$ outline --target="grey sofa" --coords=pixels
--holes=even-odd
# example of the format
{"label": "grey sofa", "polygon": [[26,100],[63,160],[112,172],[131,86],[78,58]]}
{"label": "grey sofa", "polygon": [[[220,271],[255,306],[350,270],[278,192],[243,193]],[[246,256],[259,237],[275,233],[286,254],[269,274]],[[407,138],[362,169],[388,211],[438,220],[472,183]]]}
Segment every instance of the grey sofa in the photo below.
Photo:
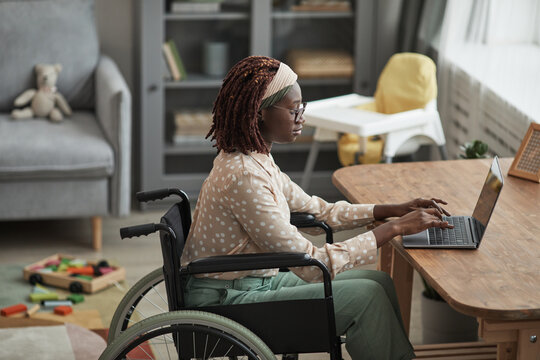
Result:
{"label": "grey sofa", "polygon": [[[117,67],[110,58],[100,54],[94,15],[94,0],[0,0],[0,220],[73,218],[88,217],[92,219],[94,249],[101,249],[101,221],[103,215],[126,216],[130,209],[131,97],[129,90]],[[57,85],[58,91],[63,94],[73,110],[73,114],[57,124],[44,118],[14,120],[10,116],[15,98],[25,90],[36,87],[34,67],[38,63],[60,63],[63,67]]]}

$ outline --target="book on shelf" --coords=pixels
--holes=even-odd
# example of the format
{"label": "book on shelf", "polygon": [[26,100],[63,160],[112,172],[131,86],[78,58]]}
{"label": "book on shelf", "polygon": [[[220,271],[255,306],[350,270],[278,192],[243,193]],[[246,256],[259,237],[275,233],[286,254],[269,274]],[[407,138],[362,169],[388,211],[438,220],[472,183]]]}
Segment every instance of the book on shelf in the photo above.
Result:
{"label": "book on shelf", "polygon": [[291,7],[291,11],[295,11],[334,12],[347,12],[351,11],[351,3],[347,0],[302,0],[299,5],[294,5]]}
{"label": "book on shelf", "polygon": [[176,81],[179,81],[181,76],[180,77],[180,72],[176,64],[176,62],[172,53],[169,43],[164,43],[162,46],[164,56],[169,69],[172,75],[172,79]]}
{"label": "book on shelf", "polygon": [[173,1],[171,4],[171,13],[210,13],[219,12],[221,9],[221,1]]}
{"label": "book on shelf", "polygon": [[209,143],[209,139],[205,139],[206,134],[204,135],[190,135],[178,134],[174,134],[172,141],[174,145],[187,144],[199,144],[208,141]]}
{"label": "book on shelf", "polygon": [[186,143],[198,143],[202,142],[209,131],[212,123],[212,112],[205,110],[191,110],[187,111],[177,111],[173,113],[174,121],[174,125],[175,129],[173,139],[173,143],[177,144]]}
{"label": "book on shelf", "polygon": [[162,69],[163,79],[165,80],[169,80],[173,79],[172,73],[167,62],[166,56],[164,52],[162,52]]}
{"label": "book on shelf", "polygon": [[177,48],[175,43],[172,39],[166,42],[168,44],[174,59],[176,65],[179,71],[180,75],[180,79],[186,79],[187,77],[187,73],[185,69],[185,67],[179,53],[178,48]]}

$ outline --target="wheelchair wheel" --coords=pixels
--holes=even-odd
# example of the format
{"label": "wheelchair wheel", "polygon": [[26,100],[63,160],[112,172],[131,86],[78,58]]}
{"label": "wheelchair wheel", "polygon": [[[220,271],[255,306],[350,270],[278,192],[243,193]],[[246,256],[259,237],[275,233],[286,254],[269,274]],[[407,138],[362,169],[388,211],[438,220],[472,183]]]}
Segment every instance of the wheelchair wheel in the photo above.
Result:
{"label": "wheelchair wheel", "polygon": [[145,276],[140,280],[128,291],[119,304],[111,321],[108,337],[109,344],[129,327],[138,322],[157,314],[165,313],[169,311],[167,297],[162,268],[158,268]]}
{"label": "wheelchair wheel", "polygon": [[101,355],[99,360],[128,359],[208,359],[230,358],[256,360],[276,360],[275,356],[262,340],[245,327],[225,317],[206,312],[186,310],[172,312],[156,315],[141,321],[126,330],[110,344]]}

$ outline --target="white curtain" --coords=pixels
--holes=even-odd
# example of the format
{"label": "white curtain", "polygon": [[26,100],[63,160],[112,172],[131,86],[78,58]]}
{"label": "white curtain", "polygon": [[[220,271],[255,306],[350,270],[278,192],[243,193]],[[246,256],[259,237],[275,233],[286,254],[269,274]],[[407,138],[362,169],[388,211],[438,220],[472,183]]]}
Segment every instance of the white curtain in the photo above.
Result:
{"label": "white curtain", "polygon": [[[536,37],[535,41],[537,45],[540,45],[540,26],[537,26]],[[540,22],[540,6],[537,6],[537,23]]]}
{"label": "white curtain", "polygon": [[504,156],[514,155],[531,120],[540,123],[540,0],[476,0],[470,1],[448,0],[441,32],[438,58],[439,78],[439,107],[445,130],[449,155],[454,158],[459,151],[459,145],[478,138],[489,145],[492,152]]}

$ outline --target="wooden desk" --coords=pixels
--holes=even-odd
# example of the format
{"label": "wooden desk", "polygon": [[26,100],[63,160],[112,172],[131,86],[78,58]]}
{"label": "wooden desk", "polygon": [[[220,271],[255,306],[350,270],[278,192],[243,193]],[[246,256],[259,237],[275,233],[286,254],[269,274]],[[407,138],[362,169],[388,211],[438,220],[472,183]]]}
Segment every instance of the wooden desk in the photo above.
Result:
{"label": "wooden desk", "polygon": [[[475,250],[450,250],[404,249],[401,243],[401,237],[397,237],[381,249],[379,256],[379,265],[381,269],[390,273],[394,279],[404,320],[409,327],[412,286],[412,268],[416,269],[442,296],[457,311],[477,317],[479,322],[479,334],[485,341],[498,343],[498,359],[540,359],[540,339],[533,340],[540,335],[540,185],[526,180],[505,176],[503,189],[479,249]],[[415,197],[440,197],[448,202],[446,209],[454,215],[468,215],[472,213],[492,159],[481,159],[389,164],[361,165],[338,169],[333,176],[333,183],[353,203],[397,203],[410,200]],[[507,173],[513,159],[505,158],[500,161],[503,174]]]}

